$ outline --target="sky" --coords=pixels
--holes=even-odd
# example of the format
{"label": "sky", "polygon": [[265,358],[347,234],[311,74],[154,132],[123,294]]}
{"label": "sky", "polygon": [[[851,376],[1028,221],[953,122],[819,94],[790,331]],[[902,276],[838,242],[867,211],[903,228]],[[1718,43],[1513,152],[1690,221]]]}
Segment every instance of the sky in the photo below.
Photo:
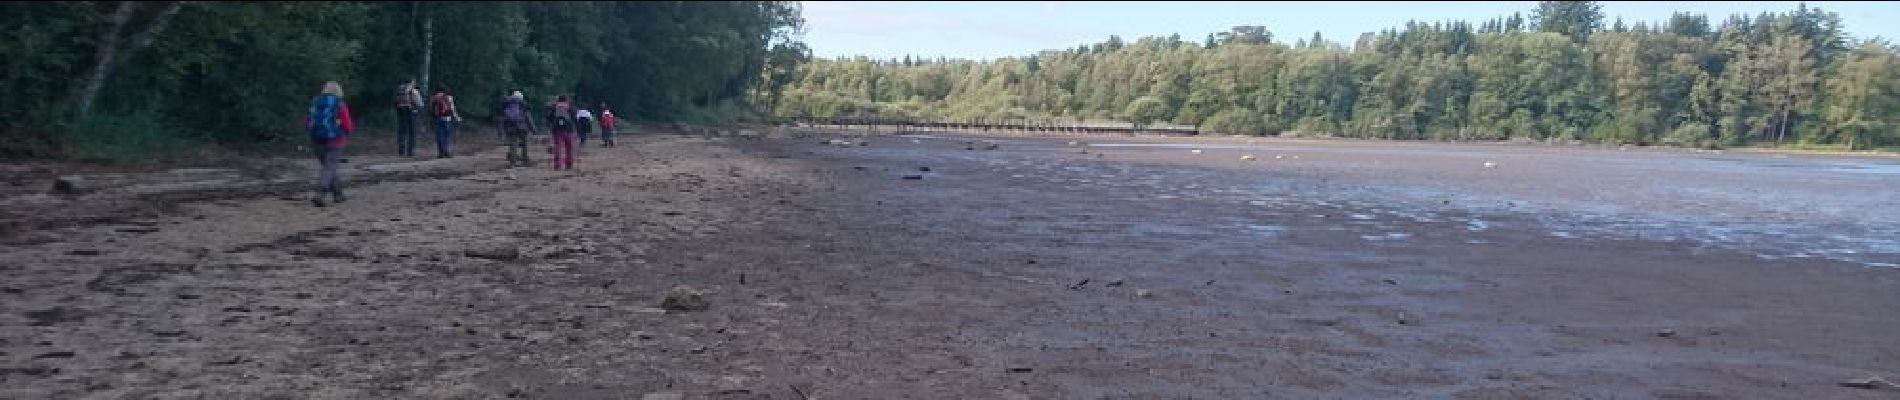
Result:
{"label": "sky", "polygon": [[[1100,42],[1115,34],[1130,42],[1139,37],[1180,34],[1183,39],[1199,43],[1208,34],[1239,25],[1262,25],[1274,34],[1276,41],[1290,43],[1319,32],[1327,40],[1350,46],[1360,34],[1403,25],[1408,19],[1425,22],[1463,20],[1476,24],[1491,18],[1522,11],[1528,18],[1537,1],[1418,1],[1290,2],[1134,1],[1077,2],[1057,1],[998,1],[938,2],[914,1],[871,2],[805,1],[805,41],[819,58],[862,56],[884,59],[912,56],[981,59],[1026,56],[1041,50],[1069,48]],[[1675,11],[1703,13],[1716,25],[1733,13],[1792,12],[1800,1],[1705,1],[1601,1],[1607,24],[1620,16],[1627,23],[1664,21]],[[1849,38],[1881,37],[1900,43],[1900,1],[1812,1],[1808,6],[1840,14]]]}

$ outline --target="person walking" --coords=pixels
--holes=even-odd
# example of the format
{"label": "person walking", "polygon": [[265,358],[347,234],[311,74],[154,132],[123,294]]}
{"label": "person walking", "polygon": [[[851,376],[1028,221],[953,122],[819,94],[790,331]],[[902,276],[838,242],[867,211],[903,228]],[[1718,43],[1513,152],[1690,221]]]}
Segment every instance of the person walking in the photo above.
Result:
{"label": "person walking", "polygon": [[420,114],[423,102],[420,92],[415,86],[415,82],[412,78],[400,85],[395,96],[395,107],[398,120],[397,138],[399,155],[413,157],[415,153],[416,129],[416,120]]}
{"label": "person walking", "polygon": [[601,129],[601,137],[604,147],[615,147],[615,129],[616,117],[607,106],[606,102],[599,105],[600,115],[599,122]]}
{"label": "person walking", "polygon": [[324,84],[319,95],[312,99],[304,123],[310,138],[314,154],[320,163],[315,187],[316,191],[311,201],[316,207],[325,207],[324,194],[332,194],[334,203],[341,203],[346,200],[342,188],[342,178],[338,166],[341,160],[346,138],[354,129],[348,106],[343,99],[343,90],[337,82],[329,81]]}
{"label": "person walking", "polygon": [[519,90],[504,98],[501,107],[501,114],[502,128],[506,136],[508,167],[518,166],[525,167],[531,166],[528,154],[527,145],[529,132],[536,130],[528,109],[525,98]]}
{"label": "person walking", "polygon": [[437,86],[430,101],[431,115],[436,129],[435,136],[438,153],[437,158],[451,158],[450,143],[453,134],[453,124],[461,120],[454,103],[453,97],[449,95],[445,87]]}
{"label": "person walking", "polygon": [[590,111],[580,106],[576,106],[577,110],[575,111],[576,127],[580,146],[584,147],[591,132],[594,121],[594,116]]}
{"label": "person walking", "polygon": [[575,131],[574,110],[565,94],[557,97],[550,110],[549,119],[552,143],[551,150],[553,157],[553,169],[558,170],[566,169],[571,171],[574,167],[575,159]]}

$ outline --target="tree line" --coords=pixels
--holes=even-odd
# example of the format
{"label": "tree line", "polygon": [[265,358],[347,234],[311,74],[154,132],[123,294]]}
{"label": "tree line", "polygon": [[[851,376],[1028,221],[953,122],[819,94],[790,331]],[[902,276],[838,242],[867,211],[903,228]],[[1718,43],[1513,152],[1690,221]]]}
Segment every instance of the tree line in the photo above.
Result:
{"label": "tree line", "polygon": [[1845,36],[1839,15],[1802,5],[1793,11],[1733,16],[1713,24],[1706,15],[1677,13],[1660,22],[1606,21],[1595,1],[1544,1],[1530,12],[1479,22],[1416,23],[1361,35],[1349,49],[1318,34],[1289,41],[1260,26],[1239,26],[1196,43],[1178,37],[1144,37],[1129,43],[1116,36],[1095,44],[991,61],[844,58],[804,63],[770,105],[777,115],[822,117],[871,113],[927,118],[1114,120],[1198,125],[1206,132],[1262,135],[1289,132],[1307,135],[1389,139],[1490,140],[1517,138],[1714,147],[1759,143],[1829,145],[1860,149],[1900,144],[1900,49],[1878,38],[1854,41]]}
{"label": "tree line", "polygon": [[0,27],[8,38],[0,41],[0,67],[6,71],[0,105],[0,152],[9,156],[136,156],[169,144],[288,142],[301,139],[300,117],[323,81],[341,81],[358,119],[371,126],[392,126],[395,118],[390,105],[399,82],[415,78],[425,91],[445,86],[470,118],[486,119],[505,90],[519,89],[536,98],[567,94],[589,103],[608,102],[623,119],[666,120],[699,116],[707,109],[741,109],[751,94],[764,91],[809,52],[794,37],[803,23],[797,2],[759,1],[687,2],[116,2],[71,1],[0,3]]}

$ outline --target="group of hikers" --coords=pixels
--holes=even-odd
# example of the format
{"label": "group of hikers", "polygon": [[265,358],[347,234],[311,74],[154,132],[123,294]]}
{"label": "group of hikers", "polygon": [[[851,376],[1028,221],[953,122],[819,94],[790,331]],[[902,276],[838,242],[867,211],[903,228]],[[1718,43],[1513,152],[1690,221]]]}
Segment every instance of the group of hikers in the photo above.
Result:
{"label": "group of hikers", "polygon": [[[317,207],[326,207],[325,195],[330,196],[330,202],[341,203],[345,201],[338,164],[342,162],[342,152],[346,138],[356,130],[340,84],[331,80],[324,84],[319,95],[312,100],[304,124],[311,138],[313,151],[320,164],[315,194],[311,200]],[[426,101],[413,79],[400,84],[393,103],[397,119],[397,153],[402,156],[415,156],[417,117],[426,112],[432,124],[438,158],[452,158],[450,147],[456,125],[463,120],[454,98],[444,86],[436,86]],[[544,119],[549,129],[551,161],[554,170],[574,170],[577,143],[583,146],[597,123],[603,147],[614,147],[616,117],[605,103],[600,103],[598,119],[591,110],[576,106],[567,95],[557,95],[548,105]],[[527,150],[530,135],[541,133],[524,95],[519,89],[501,97],[495,113],[506,146],[508,167],[531,167]]]}

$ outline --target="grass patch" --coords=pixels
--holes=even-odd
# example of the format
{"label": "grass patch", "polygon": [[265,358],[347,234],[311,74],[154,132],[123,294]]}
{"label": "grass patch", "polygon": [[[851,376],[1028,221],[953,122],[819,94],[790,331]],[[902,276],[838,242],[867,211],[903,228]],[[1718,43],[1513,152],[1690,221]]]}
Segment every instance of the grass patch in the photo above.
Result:
{"label": "grass patch", "polygon": [[172,132],[168,129],[161,113],[154,108],[148,108],[126,113],[101,113],[76,121],[67,132],[71,135],[65,140],[66,156],[83,162],[146,164],[160,163],[186,156],[194,149],[199,148],[197,141]]}

